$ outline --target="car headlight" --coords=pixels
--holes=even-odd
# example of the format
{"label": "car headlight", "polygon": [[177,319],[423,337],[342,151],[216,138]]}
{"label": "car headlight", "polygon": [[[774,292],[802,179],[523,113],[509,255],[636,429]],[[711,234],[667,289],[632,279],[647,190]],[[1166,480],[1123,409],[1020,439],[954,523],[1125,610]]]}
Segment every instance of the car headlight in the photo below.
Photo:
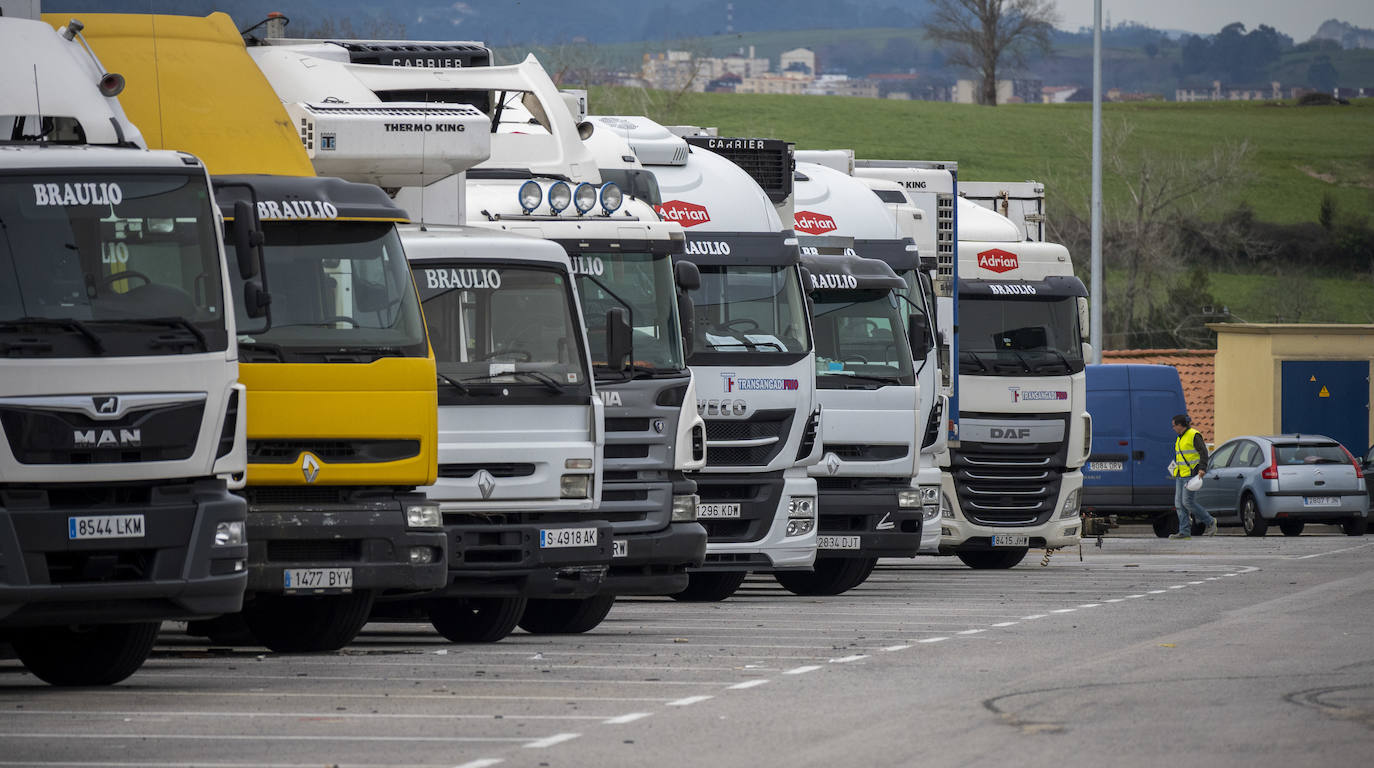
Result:
{"label": "car headlight", "polygon": [[560,483],[560,498],[568,499],[589,498],[591,476],[587,475],[570,475],[566,474],[561,476]]}
{"label": "car headlight", "polygon": [[434,503],[420,503],[406,505],[406,516],[407,526],[411,528],[442,528],[442,516],[439,505]]}
{"label": "car headlight", "polygon": [[1078,517],[1080,512],[1080,489],[1074,489],[1069,493],[1065,499],[1059,519],[1064,519]]}
{"label": "car headlight", "polygon": [[214,546],[237,546],[245,543],[244,532],[245,523],[241,521],[217,522],[214,537]]}
{"label": "car headlight", "polygon": [[945,519],[954,519],[955,517],[953,510],[954,505],[948,496],[949,495],[941,493],[941,516]]}
{"label": "car headlight", "polygon": [[672,502],[671,522],[694,522],[696,518],[696,512],[699,496],[695,494],[688,494],[684,495],[673,495]]}
{"label": "car headlight", "polygon": [[814,518],[815,512],[815,498],[808,496],[799,496],[797,497],[792,497],[789,502],[788,514],[789,518]]}
{"label": "car headlight", "polygon": [[919,489],[899,489],[897,493],[898,507],[904,509],[921,508],[923,495]]}

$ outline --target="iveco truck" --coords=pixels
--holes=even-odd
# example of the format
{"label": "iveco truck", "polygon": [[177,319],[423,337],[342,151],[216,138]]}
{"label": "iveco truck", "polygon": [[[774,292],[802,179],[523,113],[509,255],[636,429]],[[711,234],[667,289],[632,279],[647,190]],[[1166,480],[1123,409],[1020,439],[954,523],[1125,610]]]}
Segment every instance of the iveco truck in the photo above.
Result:
{"label": "iveco truck", "polygon": [[[0,144],[0,389],[0,640],[9,641],[29,671],[53,685],[104,685],[126,679],[148,658],[162,620],[206,617],[240,610],[246,581],[245,502],[228,489],[244,481],[246,401],[238,377],[236,333],[220,226],[204,164],[189,153],[143,150],[141,136],[114,99],[125,83],[85,49],[78,20],[57,29],[35,19],[0,18],[0,118],[5,138]],[[250,276],[259,267],[251,248],[238,248],[236,266]],[[236,224],[246,240],[256,228],[250,216]]]}
{"label": "iveco truck", "polygon": [[[653,171],[661,196],[659,216],[682,225],[688,242],[680,261],[693,264],[700,275],[701,289],[692,291],[687,360],[697,378],[697,407],[706,422],[707,467],[694,475],[701,500],[697,514],[709,536],[704,567],[691,573],[689,586],[676,597],[686,600],[722,600],[734,593],[749,572],[811,571],[816,553],[816,484],[806,471],[819,460],[821,412],[815,393],[815,356],[796,239],[780,218],[768,194],[738,166],[704,148],[695,147],[644,117],[595,117],[596,130],[613,130],[623,135],[646,168]],[[768,153],[763,161],[788,166],[787,191],[791,189],[789,147],[781,141],[740,140]]]}

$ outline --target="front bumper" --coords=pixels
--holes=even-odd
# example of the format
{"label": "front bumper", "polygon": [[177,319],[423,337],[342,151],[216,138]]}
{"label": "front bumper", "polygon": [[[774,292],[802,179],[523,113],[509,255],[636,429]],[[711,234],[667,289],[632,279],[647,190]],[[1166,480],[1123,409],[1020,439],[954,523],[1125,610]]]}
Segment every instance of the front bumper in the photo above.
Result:
{"label": "front bumper", "polygon": [[[817,558],[914,557],[922,541],[922,508],[899,508],[897,495],[898,485],[882,481],[871,484],[865,481],[849,481],[844,488],[828,487],[833,480],[821,479],[820,484]],[[903,478],[899,486],[903,489],[910,488],[909,478]]]}
{"label": "front bumper", "polygon": [[[247,577],[243,564],[248,554],[246,545],[214,546],[217,523],[245,521],[246,506],[243,499],[228,492],[223,480],[209,479],[172,485],[113,486],[91,489],[101,501],[93,503],[81,486],[10,488],[0,491],[0,626],[38,626],[75,623],[87,624],[192,619],[240,611]],[[69,517],[140,514],[144,515],[144,535],[138,538],[77,540],[69,539]]]}
{"label": "front bumper", "polygon": [[616,538],[625,542],[625,555],[612,559],[604,588],[606,592],[618,595],[662,595],[675,594],[685,589],[688,583],[688,568],[700,566],[706,554],[707,542],[706,530],[697,522],[673,523],[662,531],[645,534],[632,534]]}
{"label": "front bumper", "polygon": [[816,534],[814,525],[809,532],[796,536],[786,536],[790,500],[796,497],[816,497],[816,480],[805,475],[805,470],[786,470],[782,472],[750,474],[694,474],[702,504],[744,499],[744,514],[754,514],[754,519],[722,521],[731,524],[735,530],[724,529],[739,535],[717,537],[710,520],[704,521],[708,536],[705,560],[698,571],[742,571],[810,570],[814,564],[816,553]]}
{"label": "front bumper", "polygon": [[[248,520],[249,558],[249,593],[284,593],[286,569],[352,569],[352,591],[372,590],[381,593],[425,592],[442,587],[445,582],[446,541],[444,531],[437,529],[413,529],[406,527],[404,506],[425,500],[422,493],[360,493],[336,502],[258,502],[254,495],[262,489],[250,487]],[[411,563],[411,550],[429,548],[428,563]]]}
{"label": "front bumper", "polygon": [[942,479],[942,492],[950,501],[952,517],[942,517],[939,521],[941,533],[940,554],[950,554],[961,551],[994,549],[993,536],[1005,534],[1027,536],[1029,548],[1056,548],[1076,546],[1081,542],[1081,521],[1077,513],[1068,518],[1060,518],[1060,511],[1069,493],[1081,487],[1081,475],[1075,472],[1062,475],[1059,493],[1055,501],[1054,512],[1045,522],[1034,525],[1020,525],[992,526],[976,524],[965,518],[960,510],[951,475],[944,472]]}
{"label": "front bumper", "polygon": [[[605,520],[572,520],[555,522],[511,523],[445,522],[445,532],[449,545],[449,558],[444,597],[588,597],[600,591],[605,581],[613,550],[612,525]],[[597,534],[596,546],[541,547],[541,531],[594,528]]]}

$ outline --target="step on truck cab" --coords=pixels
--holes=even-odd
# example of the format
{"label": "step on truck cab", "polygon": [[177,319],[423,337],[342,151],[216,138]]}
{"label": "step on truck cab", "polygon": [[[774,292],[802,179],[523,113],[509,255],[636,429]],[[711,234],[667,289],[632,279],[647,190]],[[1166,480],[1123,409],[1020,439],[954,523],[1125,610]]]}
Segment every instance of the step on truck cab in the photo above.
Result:
{"label": "step on truck cab", "polygon": [[[77,20],[56,29],[36,19],[0,18],[0,120],[6,139],[0,142],[0,427],[0,634],[34,675],[55,685],[104,685],[126,679],[148,658],[162,620],[206,617],[240,610],[246,581],[245,502],[228,489],[243,482],[246,401],[240,384],[225,251],[205,165],[191,154],[143,149],[140,135],[114,98],[122,81],[84,49]],[[258,268],[250,249],[238,249],[233,259],[249,274]]]}
{"label": "step on truck cab", "polygon": [[[658,207],[660,216],[684,227],[687,247],[679,260],[696,266],[702,286],[689,294],[692,306],[687,360],[697,380],[697,409],[706,421],[707,465],[694,476],[701,501],[697,514],[709,535],[704,565],[691,573],[689,587],[675,597],[685,600],[722,600],[734,593],[749,572],[810,571],[815,559],[816,486],[806,469],[819,460],[820,409],[815,392],[815,360],[810,322],[800,276],[800,257],[794,233],[784,227],[768,194],[737,165],[704,148],[693,147],[658,124],[641,117],[600,116],[593,123],[623,135],[646,168],[654,172],[663,202]],[[769,161],[791,167],[789,147],[781,141],[768,141]]]}
{"label": "step on truck cab", "polygon": [[[437,409],[434,360],[397,226],[409,218],[376,184],[394,185],[409,174],[452,172],[485,145],[464,140],[467,131],[384,136],[380,118],[353,122],[351,113],[335,120],[340,151],[319,172],[351,179],[317,177],[298,126],[300,105],[283,106],[253,63],[235,26],[223,13],[202,17],[102,15],[90,18],[91,43],[104,56],[128,61],[150,81],[124,93],[124,107],[159,128],[151,142],[197,151],[215,175],[215,197],[235,231],[243,207],[263,220],[264,275],[273,296],[271,323],[239,333],[243,380],[248,389],[249,593],[241,619],[257,640],[275,650],[308,651],[341,648],[360,631],[375,600],[436,589],[445,583],[445,540],[438,507],[417,490],[436,480]],[[484,138],[487,121],[476,113],[417,117],[472,128],[472,135]],[[237,621],[194,627],[217,640],[232,640]],[[396,155],[359,160],[360,147],[383,144]],[[420,164],[400,154],[423,143],[434,160]]]}

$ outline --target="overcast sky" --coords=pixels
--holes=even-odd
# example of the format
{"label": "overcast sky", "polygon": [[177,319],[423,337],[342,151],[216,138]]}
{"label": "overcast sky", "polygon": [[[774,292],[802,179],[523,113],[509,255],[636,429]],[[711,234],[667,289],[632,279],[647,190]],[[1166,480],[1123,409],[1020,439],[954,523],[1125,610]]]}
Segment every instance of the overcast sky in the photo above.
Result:
{"label": "overcast sky", "polygon": [[[1199,33],[1214,33],[1230,22],[1241,21],[1250,30],[1263,22],[1301,42],[1307,41],[1324,20],[1334,18],[1363,27],[1374,27],[1374,2],[1364,0],[1102,0],[1104,24],[1109,16],[1113,24],[1125,21],[1137,21],[1161,29],[1179,29]],[[1081,26],[1092,26],[1094,0],[1056,0],[1062,28],[1075,31]]]}

